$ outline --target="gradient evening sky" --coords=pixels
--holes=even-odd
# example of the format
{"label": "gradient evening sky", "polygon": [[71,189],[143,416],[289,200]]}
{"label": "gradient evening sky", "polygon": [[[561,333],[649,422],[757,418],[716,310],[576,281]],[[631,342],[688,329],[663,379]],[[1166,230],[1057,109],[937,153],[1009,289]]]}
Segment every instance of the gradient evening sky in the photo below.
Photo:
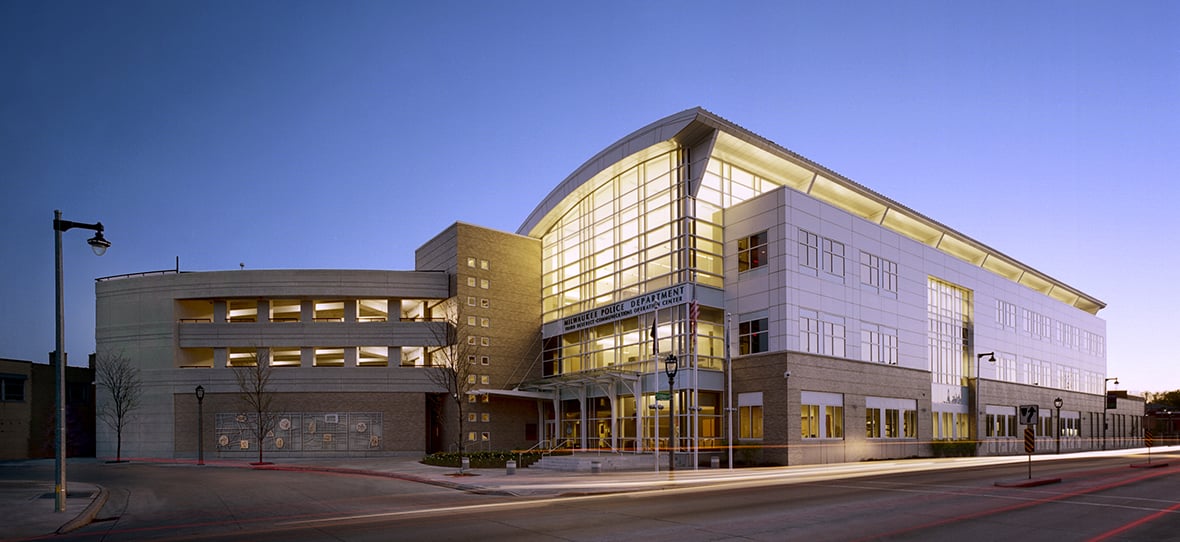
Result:
{"label": "gradient evening sky", "polygon": [[85,229],[64,233],[67,349],[77,365],[94,347],[94,278],[160,269],[209,270],[297,268],[413,269],[413,250],[456,220],[512,232],[559,181],[600,150],[644,124],[699,105],[1106,302],[1109,373],[1131,391],[1180,390],[1177,347],[1163,337],[1177,332],[1172,302],[1180,298],[1180,222],[1175,213],[1180,155],[1180,3],[1171,1],[805,2],[798,1],[498,2],[292,1],[2,1],[0,5],[0,223],[4,248],[0,357],[45,361],[54,344],[52,217],[56,208],[70,221],[103,221],[113,248],[100,259],[90,253]]}

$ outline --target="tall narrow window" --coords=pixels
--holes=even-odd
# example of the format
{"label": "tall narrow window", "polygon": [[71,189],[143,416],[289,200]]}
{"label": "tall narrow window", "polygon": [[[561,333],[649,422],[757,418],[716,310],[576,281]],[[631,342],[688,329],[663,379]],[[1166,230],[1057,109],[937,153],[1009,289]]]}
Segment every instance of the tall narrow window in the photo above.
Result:
{"label": "tall narrow window", "polygon": [[738,399],[739,419],[739,438],[746,439],[759,439],[763,438],[762,426],[763,428],[762,396],[761,392],[739,393]]}

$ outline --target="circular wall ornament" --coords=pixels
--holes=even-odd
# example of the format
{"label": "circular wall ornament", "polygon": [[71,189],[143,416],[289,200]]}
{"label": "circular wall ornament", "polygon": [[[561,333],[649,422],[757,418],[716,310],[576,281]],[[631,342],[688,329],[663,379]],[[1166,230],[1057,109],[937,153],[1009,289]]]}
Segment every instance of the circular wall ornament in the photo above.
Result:
{"label": "circular wall ornament", "polygon": [[284,418],[279,421],[279,429],[285,431],[289,431],[292,425],[290,419]]}
{"label": "circular wall ornament", "polygon": [[283,448],[284,444],[284,439],[281,437],[279,437],[275,439],[274,444],[277,449],[279,449]]}
{"label": "circular wall ornament", "polygon": [[247,418],[245,414],[238,414],[235,418],[237,422],[241,423],[245,423],[247,420]]}
{"label": "circular wall ornament", "polygon": [[228,436],[226,435],[221,435],[218,439],[218,444],[221,446],[227,446],[229,442]]}
{"label": "circular wall ornament", "polygon": [[367,424],[364,422],[358,422],[356,425],[356,431],[359,433],[364,433],[367,429]]}

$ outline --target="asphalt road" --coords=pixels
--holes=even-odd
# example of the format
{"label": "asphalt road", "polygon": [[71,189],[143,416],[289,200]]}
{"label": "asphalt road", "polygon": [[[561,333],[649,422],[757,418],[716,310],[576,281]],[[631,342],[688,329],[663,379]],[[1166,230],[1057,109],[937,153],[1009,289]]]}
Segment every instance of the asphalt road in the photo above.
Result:
{"label": "asphalt road", "polygon": [[56,539],[73,540],[431,540],[676,540],[938,540],[1136,540],[1180,540],[1180,453],[1153,457],[1164,468],[1133,468],[1143,457],[1108,457],[1036,462],[1033,478],[1062,478],[1060,483],[1030,487],[996,487],[996,483],[1027,479],[1026,465],[1018,464],[891,474],[890,463],[864,464],[865,476],[831,479],[812,469],[806,476],[783,475],[675,489],[629,490],[625,493],[556,497],[521,497],[482,495],[395,479],[322,473],[139,464],[72,466],[72,478],[108,487],[111,496],[95,523]]}

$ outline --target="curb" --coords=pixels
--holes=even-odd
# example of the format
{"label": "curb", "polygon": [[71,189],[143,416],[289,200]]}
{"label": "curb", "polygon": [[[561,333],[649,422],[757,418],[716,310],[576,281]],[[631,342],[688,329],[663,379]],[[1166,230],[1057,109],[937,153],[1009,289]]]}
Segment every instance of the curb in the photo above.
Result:
{"label": "curb", "polygon": [[56,534],[65,534],[89,524],[93,521],[95,517],[105,504],[109,496],[108,490],[102,486],[98,486],[98,494],[84,510],[77,516],[67,522],[57,529]]}
{"label": "curb", "polygon": [[319,472],[367,476],[388,478],[437,486],[476,494],[487,495],[516,496],[516,494],[507,491],[492,489],[475,485],[464,484],[398,473],[376,471],[335,467],[321,467],[290,465],[253,465],[252,468],[259,470],[269,470],[299,472]]}
{"label": "curb", "polygon": [[1044,478],[1042,479],[1033,479],[1009,481],[998,481],[993,484],[997,487],[1016,488],[1034,487],[1062,482],[1062,478]]}

